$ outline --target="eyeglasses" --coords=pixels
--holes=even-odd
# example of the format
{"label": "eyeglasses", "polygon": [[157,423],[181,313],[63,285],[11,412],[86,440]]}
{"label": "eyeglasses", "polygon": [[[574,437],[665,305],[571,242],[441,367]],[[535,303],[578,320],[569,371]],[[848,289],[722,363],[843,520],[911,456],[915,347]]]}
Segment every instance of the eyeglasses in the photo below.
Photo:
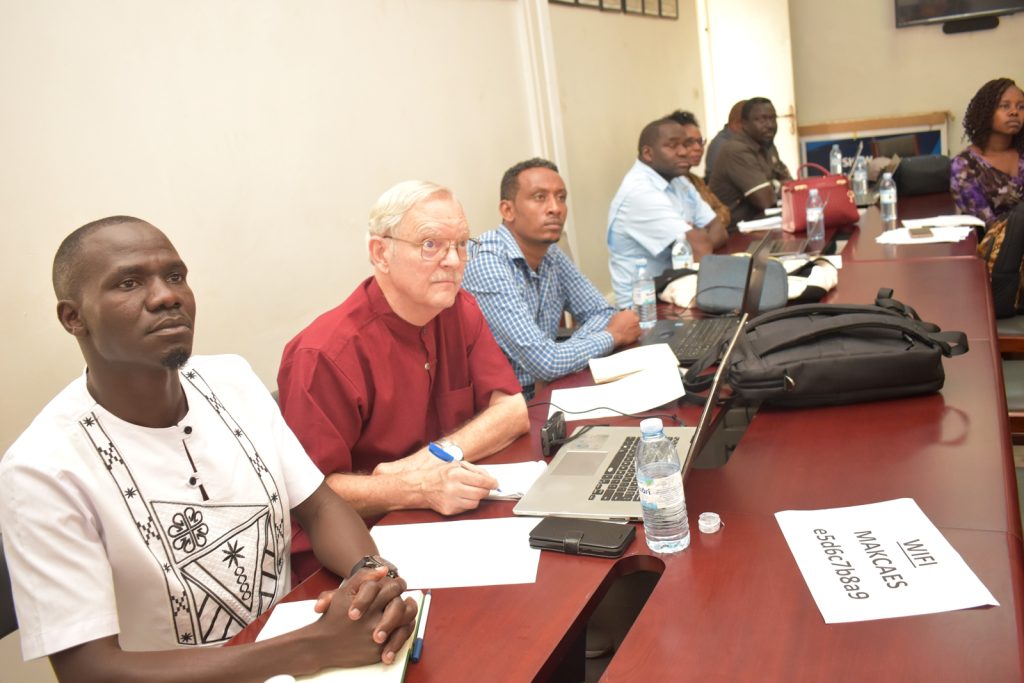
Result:
{"label": "eyeglasses", "polygon": [[697,137],[699,138],[690,138],[683,140],[683,146],[686,148],[690,148],[703,147],[705,143],[704,139]]}
{"label": "eyeglasses", "polygon": [[428,239],[421,241],[413,241],[391,236],[383,236],[384,239],[389,239],[420,247],[421,258],[425,261],[432,262],[442,261],[453,247],[460,261],[468,261],[474,256],[480,244],[478,240],[472,238],[457,240]]}

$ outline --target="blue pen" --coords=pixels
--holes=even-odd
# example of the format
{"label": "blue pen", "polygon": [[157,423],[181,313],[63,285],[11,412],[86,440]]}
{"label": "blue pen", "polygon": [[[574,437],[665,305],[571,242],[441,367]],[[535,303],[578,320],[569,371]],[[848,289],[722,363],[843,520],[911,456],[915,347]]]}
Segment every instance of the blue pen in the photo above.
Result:
{"label": "blue pen", "polygon": [[456,459],[435,442],[430,442],[428,445],[429,452],[444,462],[452,462]]}
{"label": "blue pen", "polygon": [[414,643],[411,657],[411,661],[415,663],[419,661],[422,655],[424,640],[425,629],[431,601],[431,591],[427,590],[423,600],[416,636]]}
{"label": "blue pen", "polygon": [[[449,463],[455,463],[467,469],[469,469],[462,460],[456,462],[454,457],[435,442],[430,442],[428,445],[429,452],[442,461]],[[501,489],[499,488],[494,490],[500,495],[502,494]]]}

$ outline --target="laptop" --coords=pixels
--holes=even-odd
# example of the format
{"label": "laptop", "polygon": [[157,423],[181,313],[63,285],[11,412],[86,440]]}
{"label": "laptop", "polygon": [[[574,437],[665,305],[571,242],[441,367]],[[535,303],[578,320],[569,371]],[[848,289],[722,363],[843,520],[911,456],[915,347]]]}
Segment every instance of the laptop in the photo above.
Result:
{"label": "laptop", "polygon": [[[682,366],[688,366],[693,364],[735,331],[740,316],[728,315],[696,319],[658,320],[653,328],[642,336],[639,342],[642,345],[668,343]],[[769,240],[761,240],[751,253],[741,310],[752,318],[758,314],[763,287],[765,273],[769,256],[768,250]]]}
{"label": "laptop", "polygon": [[784,235],[779,237],[766,237],[765,240],[769,242],[768,252],[771,257],[789,257],[803,255],[807,249],[809,243],[809,239]]}
{"label": "laptop", "polygon": [[[627,521],[641,519],[642,513],[635,479],[635,455],[640,440],[638,427],[620,427],[598,426],[561,447],[544,472],[513,508],[514,514],[529,516],[553,516]],[[669,427],[665,429],[666,436],[675,440],[681,456],[681,470],[684,481],[695,459],[711,436],[711,415],[720,393],[725,368],[748,316],[745,312],[739,320],[714,377],[707,401],[695,428]]]}

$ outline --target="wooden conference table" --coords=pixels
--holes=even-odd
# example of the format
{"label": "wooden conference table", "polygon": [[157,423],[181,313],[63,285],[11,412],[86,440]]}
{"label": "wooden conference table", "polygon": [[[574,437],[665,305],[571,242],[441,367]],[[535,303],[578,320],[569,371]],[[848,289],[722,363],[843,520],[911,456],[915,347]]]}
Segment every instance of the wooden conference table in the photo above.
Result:
{"label": "wooden conference table", "polygon": [[[661,574],[653,592],[605,672],[603,681],[809,681],[838,680],[1016,681],[1024,679],[1024,557],[1005,405],[989,292],[980,261],[951,254],[934,258],[845,260],[832,301],[868,303],[880,285],[892,287],[926,319],[969,334],[971,352],[944,362],[947,379],[943,391],[930,396],[838,407],[788,411],[763,408],[756,414],[728,463],[715,470],[692,470],[686,484],[692,541],[690,549],[674,557],[655,557],[645,546],[642,526],[624,558],[613,561],[542,552],[536,584],[436,590],[430,615],[427,652],[421,662],[409,666],[406,681],[483,681],[582,680],[583,633],[589,616],[611,583],[621,575],[644,570]],[[997,599],[999,606],[861,623],[825,625],[774,518],[775,511],[856,505],[902,497],[912,497]],[[532,432],[492,458],[493,463],[537,458],[539,453],[539,427],[546,415],[546,405],[531,409]],[[290,598],[312,597],[337,583],[323,571],[295,590]],[[696,516],[703,511],[718,511],[725,523],[721,532],[707,536],[696,531]],[[488,502],[460,519],[511,515],[511,502]],[[441,521],[441,516],[424,510],[390,514],[383,523]],[[556,382],[550,389],[588,382],[579,375]],[[696,421],[697,409],[683,406],[678,413],[689,423]],[[263,619],[242,633],[242,641],[253,638]],[[636,420],[614,419],[602,423],[636,425]]]}
{"label": "wooden conference table", "polygon": [[[828,240],[837,234],[851,233],[842,252],[844,266],[849,261],[882,260],[886,261],[928,258],[962,257],[975,259],[977,240],[975,235],[969,235],[967,239],[957,243],[938,243],[903,245],[879,245],[875,240],[884,228],[878,207],[872,206],[865,210],[856,228],[829,228],[826,233]],[[945,203],[952,204],[948,195],[926,195],[922,197],[910,197],[900,201],[898,215],[902,218],[919,218],[955,213],[951,209],[946,210]],[[768,233],[763,231],[752,233],[732,233],[724,251],[731,253],[746,251],[756,242]],[[771,234],[782,234],[780,229]]]}

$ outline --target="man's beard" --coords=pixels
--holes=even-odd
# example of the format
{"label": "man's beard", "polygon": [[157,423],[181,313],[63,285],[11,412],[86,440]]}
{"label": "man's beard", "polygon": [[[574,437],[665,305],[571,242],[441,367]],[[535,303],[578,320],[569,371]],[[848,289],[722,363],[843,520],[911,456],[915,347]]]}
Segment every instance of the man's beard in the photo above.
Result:
{"label": "man's beard", "polygon": [[190,350],[183,348],[179,348],[171,351],[162,359],[161,364],[168,369],[175,370],[179,369],[186,364],[190,356]]}

